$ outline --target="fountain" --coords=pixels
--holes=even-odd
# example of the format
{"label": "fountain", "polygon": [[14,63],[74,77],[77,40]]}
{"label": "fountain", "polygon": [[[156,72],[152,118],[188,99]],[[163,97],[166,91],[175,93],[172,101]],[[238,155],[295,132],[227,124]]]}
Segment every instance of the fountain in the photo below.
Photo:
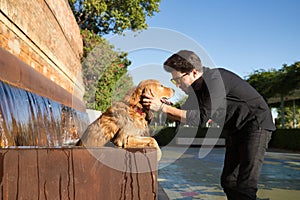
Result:
{"label": "fountain", "polygon": [[18,88],[9,85],[1,81],[0,82],[0,141],[1,147],[22,146],[39,146],[43,147],[47,146],[52,147],[65,146],[75,144],[79,138],[79,133],[82,133],[85,129],[87,124],[86,119],[86,114],[78,111],[70,107],[65,106],[52,100]]}
{"label": "fountain", "polygon": [[[95,199],[109,198],[114,199],[157,199],[157,171],[156,154],[152,149],[136,149],[122,150],[108,147],[100,148],[83,148],[74,146],[88,125],[89,121],[83,100],[84,89],[81,71],[81,58],[83,47],[79,29],[66,0],[46,0],[42,1],[28,0],[1,0],[0,5],[0,197],[7,199]],[[117,169],[102,161],[101,158],[114,158],[122,169]],[[145,154],[152,151],[154,152],[149,156]]]}

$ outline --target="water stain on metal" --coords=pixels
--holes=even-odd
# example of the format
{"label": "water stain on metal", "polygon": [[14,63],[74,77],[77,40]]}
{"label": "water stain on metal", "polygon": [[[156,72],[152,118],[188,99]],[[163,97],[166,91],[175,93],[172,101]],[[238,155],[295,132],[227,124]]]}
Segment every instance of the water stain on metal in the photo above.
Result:
{"label": "water stain on metal", "polygon": [[[148,151],[155,151],[155,149],[146,149],[147,157],[135,156],[141,153],[138,151],[127,151],[123,161],[119,159],[119,164],[124,166],[127,171],[121,171],[111,168],[100,162],[91,154],[88,149],[80,148],[23,148],[0,149],[0,198],[5,199],[113,199],[126,200],[130,199],[137,200],[141,199],[154,200],[158,198],[157,193],[158,188],[157,181],[157,171],[151,171],[152,164],[148,166],[148,172],[132,172],[139,170],[139,164],[146,162],[145,159],[149,159],[151,163],[156,162],[156,156],[149,156]],[[116,148],[99,148],[95,150],[112,157],[116,152]]]}

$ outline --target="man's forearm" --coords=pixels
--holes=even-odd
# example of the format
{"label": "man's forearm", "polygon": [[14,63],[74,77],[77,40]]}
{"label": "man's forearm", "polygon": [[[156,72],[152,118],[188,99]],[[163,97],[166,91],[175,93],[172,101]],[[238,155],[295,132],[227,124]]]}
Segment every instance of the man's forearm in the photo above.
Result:
{"label": "man's forearm", "polygon": [[169,119],[182,122],[185,123],[186,123],[186,110],[182,110],[165,104],[162,107],[162,112],[166,113]]}

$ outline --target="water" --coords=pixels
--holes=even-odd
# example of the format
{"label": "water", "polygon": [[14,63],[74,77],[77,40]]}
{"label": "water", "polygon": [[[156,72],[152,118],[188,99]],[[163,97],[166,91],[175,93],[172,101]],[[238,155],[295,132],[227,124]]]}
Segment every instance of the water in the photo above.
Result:
{"label": "water", "polygon": [[0,147],[21,146],[32,146],[55,147],[75,144],[86,128],[88,124],[88,117],[86,113],[78,111],[72,108],[68,107],[44,97],[35,94],[12,86],[0,81]]}

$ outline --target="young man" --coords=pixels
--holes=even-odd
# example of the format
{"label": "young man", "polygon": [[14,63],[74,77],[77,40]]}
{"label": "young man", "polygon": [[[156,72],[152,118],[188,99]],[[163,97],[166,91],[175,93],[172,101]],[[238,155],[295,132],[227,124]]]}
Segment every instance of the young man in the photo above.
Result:
{"label": "young man", "polygon": [[221,178],[221,184],[229,200],[245,200],[256,199],[257,187],[260,172],[263,162],[265,152],[272,133],[275,129],[270,110],[263,98],[256,90],[245,81],[232,72],[221,68],[211,69],[203,67],[200,59],[194,52],[186,50],[182,50],[168,58],[164,64],[164,69],[172,75],[171,81],[178,87],[182,89],[188,96],[187,100],[180,109],[167,105],[153,95],[146,95],[143,101],[144,105],[155,111],[160,111],[167,114],[168,118],[179,121],[186,124],[203,127],[209,119],[215,122],[228,133],[226,140],[226,150],[223,170]]}

